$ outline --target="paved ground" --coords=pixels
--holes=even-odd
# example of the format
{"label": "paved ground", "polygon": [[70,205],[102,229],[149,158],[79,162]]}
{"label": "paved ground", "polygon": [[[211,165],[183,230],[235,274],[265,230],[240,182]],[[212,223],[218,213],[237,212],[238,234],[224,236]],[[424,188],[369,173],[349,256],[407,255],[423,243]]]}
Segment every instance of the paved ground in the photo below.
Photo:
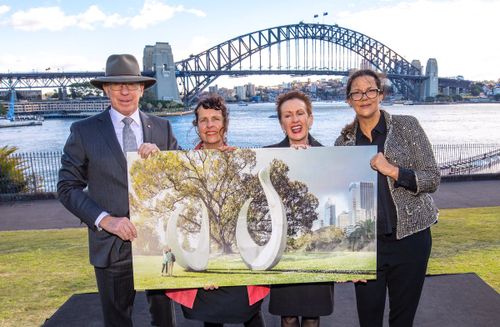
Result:
{"label": "paved ground", "polygon": [[[77,227],[86,227],[85,225],[81,225],[79,220],[69,212],[56,200],[37,200],[32,201],[0,202],[0,231],[11,230],[40,229],[47,229]],[[432,196],[440,209],[449,208],[483,207],[490,206],[500,206],[500,180],[486,180],[484,181],[472,181],[450,182],[441,183],[439,190]]]}

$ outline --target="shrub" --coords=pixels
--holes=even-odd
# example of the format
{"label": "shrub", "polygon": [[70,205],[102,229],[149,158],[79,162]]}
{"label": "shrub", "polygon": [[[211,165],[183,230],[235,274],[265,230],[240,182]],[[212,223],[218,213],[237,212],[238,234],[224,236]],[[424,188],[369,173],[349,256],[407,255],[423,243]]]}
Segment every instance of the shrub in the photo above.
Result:
{"label": "shrub", "polygon": [[15,157],[11,156],[17,149],[17,147],[3,146],[5,147],[0,148],[0,193],[19,193],[24,191],[28,189],[28,184],[23,173],[24,170],[21,166],[22,162],[20,158]]}

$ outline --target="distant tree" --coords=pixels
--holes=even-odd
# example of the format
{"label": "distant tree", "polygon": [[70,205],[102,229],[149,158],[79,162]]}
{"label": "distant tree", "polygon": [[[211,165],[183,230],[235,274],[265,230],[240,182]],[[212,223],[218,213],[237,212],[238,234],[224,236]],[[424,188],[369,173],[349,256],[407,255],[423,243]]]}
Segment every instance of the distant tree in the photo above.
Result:
{"label": "distant tree", "polygon": [[7,113],[7,107],[2,103],[0,103],[0,116],[5,116]]}
{"label": "distant tree", "polygon": [[431,96],[427,96],[425,99],[425,102],[435,102],[435,98]]}
{"label": "distant tree", "polygon": [[[271,163],[271,181],[276,191],[284,202],[288,226],[287,236],[295,236],[302,233],[306,233],[310,231],[314,220],[318,219],[318,214],[316,210],[320,202],[315,195],[309,192],[307,185],[299,181],[290,180],[288,176],[289,168],[283,161],[274,159]],[[256,241],[261,243],[265,242],[270,234],[271,228],[270,218],[266,216],[268,208],[266,199],[256,175],[246,180],[247,190],[248,197],[254,198],[250,207],[249,227],[255,232]]]}
{"label": "distant tree", "polygon": [[341,229],[334,226],[327,226],[311,233],[310,241],[306,245],[306,251],[331,251],[335,249],[339,245],[340,245],[345,238],[344,232]]}
{"label": "distant tree", "polygon": [[354,251],[362,249],[365,245],[375,239],[375,224],[374,220],[369,219],[364,221],[359,222],[356,224],[354,229],[347,237],[351,250]]}
{"label": "distant tree", "polygon": [[495,96],[494,94],[494,100],[496,101],[500,101],[500,94],[496,94]]}
{"label": "distant tree", "polygon": [[470,92],[472,96],[479,96],[482,91],[483,93],[483,84],[475,83],[476,84],[472,84],[470,88]]}
{"label": "distant tree", "polygon": [[92,96],[102,96],[104,92],[100,90],[91,85],[90,82],[84,82],[82,83],[73,83],[69,85],[71,97],[74,98],[82,98]]}

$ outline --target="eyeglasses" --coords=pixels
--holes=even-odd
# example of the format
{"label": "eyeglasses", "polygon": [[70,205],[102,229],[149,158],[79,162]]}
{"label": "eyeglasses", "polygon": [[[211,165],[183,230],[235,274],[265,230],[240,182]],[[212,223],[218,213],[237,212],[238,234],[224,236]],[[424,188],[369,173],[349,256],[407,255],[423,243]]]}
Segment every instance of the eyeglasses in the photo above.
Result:
{"label": "eyeglasses", "polygon": [[135,91],[139,89],[141,85],[141,83],[111,83],[107,84],[109,85],[112,91],[121,91],[123,87],[129,91]]}
{"label": "eyeglasses", "polygon": [[348,97],[354,101],[360,101],[365,95],[368,99],[372,99],[375,98],[379,95],[380,91],[379,89],[370,89],[364,92],[354,92],[350,93]]}

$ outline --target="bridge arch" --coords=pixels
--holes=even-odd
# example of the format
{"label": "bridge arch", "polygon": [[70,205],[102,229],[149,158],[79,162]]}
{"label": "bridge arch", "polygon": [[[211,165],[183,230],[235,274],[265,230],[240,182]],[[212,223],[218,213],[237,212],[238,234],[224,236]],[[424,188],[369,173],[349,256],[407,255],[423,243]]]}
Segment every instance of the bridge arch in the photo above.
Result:
{"label": "bridge arch", "polygon": [[[334,69],[317,62],[317,43],[312,43],[309,49],[307,40],[320,41],[320,51],[325,52],[325,44],[332,44],[356,54],[367,61],[376,69],[385,73],[399,91],[409,97],[415,98],[418,91],[418,83],[425,79],[421,74],[420,70],[396,52],[384,44],[366,35],[356,31],[335,25],[304,23],[279,26],[253,32],[225,41],[189,58],[176,62],[176,77],[180,79],[181,92],[184,97],[184,102],[189,105],[194,101],[199,93],[221,75],[280,74],[309,75],[348,75],[348,70],[356,67],[347,67],[343,70]],[[275,65],[279,69],[272,69],[272,58],[270,49],[274,46],[278,47]],[[269,63],[268,69],[263,69],[262,60],[262,53],[269,48],[269,57],[263,61]],[[238,65],[249,59],[251,69],[245,70],[238,69]],[[291,49],[290,40],[305,40],[302,49],[295,42],[295,49]],[[252,69],[252,57],[258,53],[258,69]],[[329,62],[334,54],[328,49],[328,58],[318,59]],[[285,50],[280,48],[285,42]]]}

